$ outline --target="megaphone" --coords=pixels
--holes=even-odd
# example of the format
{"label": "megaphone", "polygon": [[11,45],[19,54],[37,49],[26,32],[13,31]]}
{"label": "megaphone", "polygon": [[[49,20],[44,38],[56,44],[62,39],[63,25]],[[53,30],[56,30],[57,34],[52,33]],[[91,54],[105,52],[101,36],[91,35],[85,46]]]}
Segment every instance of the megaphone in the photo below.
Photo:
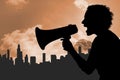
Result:
{"label": "megaphone", "polygon": [[37,27],[35,28],[35,32],[37,40],[38,43],[42,50],[44,50],[46,45],[53,41],[61,38],[65,38],[71,36],[73,34],[77,33],[78,31],[77,27],[75,26],[77,25],[70,25],[60,28],[48,30],[44,30],[40,29]]}

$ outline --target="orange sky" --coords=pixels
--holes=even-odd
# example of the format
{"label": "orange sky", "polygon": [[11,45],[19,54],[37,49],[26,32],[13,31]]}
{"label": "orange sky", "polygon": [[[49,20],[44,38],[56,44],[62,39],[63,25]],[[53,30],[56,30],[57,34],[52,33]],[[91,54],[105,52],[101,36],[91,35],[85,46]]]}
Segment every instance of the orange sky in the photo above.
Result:
{"label": "orange sky", "polygon": [[[113,24],[111,28],[111,30],[117,34],[119,37],[120,35],[120,13],[119,15],[120,11],[119,7],[120,1],[118,0],[0,0],[0,44],[0,49],[1,53],[5,52],[6,49],[10,49],[11,51],[11,55],[14,55],[14,57],[16,53],[15,49],[17,48],[17,44],[20,43],[24,54],[29,54],[29,56],[37,56],[39,59],[36,61],[41,61],[41,53],[43,52],[39,47],[36,41],[35,35],[34,33],[34,29],[36,25],[39,25],[40,28],[45,29],[51,29],[65,26],[69,24],[75,24],[78,26],[79,32],[73,36],[71,40],[74,45],[79,39],[82,39],[93,40],[93,36],[90,37],[86,36],[85,29],[81,23],[81,22],[83,19],[86,6],[90,5],[91,4],[104,4],[108,6],[110,8],[114,15]],[[50,55],[53,54],[57,54],[57,56],[64,55],[66,54],[66,52],[62,50],[61,42],[59,40],[52,43],[47,46],[45,52],[48,53],[47,56],[48,60],[50,59]],[[33,47],[34,44],[34,49]],[[57,53],[60,52],[62,53]]]}

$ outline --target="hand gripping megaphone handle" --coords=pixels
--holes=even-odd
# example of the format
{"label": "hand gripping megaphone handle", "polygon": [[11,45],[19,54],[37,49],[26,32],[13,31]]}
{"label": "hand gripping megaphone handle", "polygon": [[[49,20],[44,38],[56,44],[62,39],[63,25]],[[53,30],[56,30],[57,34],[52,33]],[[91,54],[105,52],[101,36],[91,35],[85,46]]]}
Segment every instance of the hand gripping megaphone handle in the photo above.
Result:
{"label": "hand gripping megaphone handle", "polygon": [[70,42],[70,38],[72,37],[68,36],[70,37],[66,37],[62,39],[61,38],[62,42],[63,49],[69,52],[71,52],[71,50],[74,50],[72,43]]}

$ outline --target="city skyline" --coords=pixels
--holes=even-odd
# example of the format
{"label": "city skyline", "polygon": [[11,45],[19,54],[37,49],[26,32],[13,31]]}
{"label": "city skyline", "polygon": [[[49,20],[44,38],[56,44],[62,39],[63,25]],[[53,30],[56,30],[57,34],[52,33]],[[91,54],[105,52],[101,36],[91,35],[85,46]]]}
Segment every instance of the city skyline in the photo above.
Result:
{"label": "city skyline", "polygon": [[[48,57],[46,57],[47,53],[43,53],[39,54],[43,56],[41,57],[42,59],[40,60],[43,60],[38,62],[35,60],[37,60],[36,56],[29,56],[28,58],[28,54],[27,54],[23,56],[23,53],[21,49],[20,44],[18,44],[17,48],[16,52],[17,50],[16,55],[16,57],[14,58],[10,56],[10,51],[8,48],[6,53],[1,55],[0,53],[0,58],[3,57],[11,61],[14,65],[26,63],[31,64],[32,62],[32,64],[36,63],[34,64],[48,63],[55,62],[52,60],[59,60],[57,61],[61,60],[61,58],[67,58],[65,57],[70,54],[68,53],[64,56],[60,56],[60,58],[59,58],[57,58],[57,55],[53,54],[55,55],[50,55],[49,58],[50,56],[50,60],[45,59]],[[87,55],[87,54],[82,53],[82,49],[79,45],[78,50],[78,54],[82,54],[84,55],[82,56]]]}
{"label": "city skyline", "polygon": [[[95,70],[92,75],[93,76],[89,76],[82,72],[82,70],[78,67],[76,63],[73,59],[71,55],[68,53],[65,57],[61,56],[59,60],[58,58],[57,60],[56,55],[51,55],[51,63],[50,61],[46,61],[46,53],[44,53],[42,54],[43,58],[43,62],[38,64],[37,62],[36,64],[36,58],[35,56],[31,56],[30,59],[30,63],[28,62],[28,58],[27,54],[23,59],[21,48],[20,50],[20,45],[18,44],[17,52],[17,56],[15,60],[15,63],[14,61],[10,56],[10,52],[11,51],[7,50],[7,53],[3,55],[0,55],[0,75],[3,75],[0,78],[1,79],[8,80],[6,79],[14,80],[18,79],[18,78],[22,80],[27,80],[25,79],[33,80],[33,79],[37,80],[42,79],[46,80],[50,79],[54,80],[58,79],[67,80],[65,79],[73,80],[73,78],[76,78],[80,80],[84,78],[84,80],[90,79],[97,80],[99,79],[99,76],[97,72]],[[83,54],[82,52],[81,54],[81,49],[79,46],[79,54],[82,55],[84,59],[87,59],[88,55]],[[73,76],[68,76],[71,75]]]}
{"label": "city skyline", "polygon": [[[120,34],[120,8],[119,10],[120,4],[120,0],[0,0],[0,56],[0,79],[3,80],[59,80],[99,80],[104,79],[104,76],[113,79],[111,78],[120,77],[115,75],[119,72],[118,67],[119,59],[117,53],[119,54],[119,44]],[[47,45],[46,45],[44,50],[41,49],[37,41],[35,32],[35,28],[37,27],[42,30],[52,30],[68,26],[70,25],[74,25],[78,28],[78,32],[70,36],[70,41],[73,46],[68,46],[69,41],[66,40],[66,45],[63,44],[65,40],[59,39],[52,41]],[[101,29],[95,27],[104,26],[98,23],[103,21],[107,24],[107,20],[103,20],[99,21],[99,16],[97,19],[96,15],[91,15],[87,17],[86,11],[90,5],[103,5],[109,8],[111,13],[113,13],[111,26],[110,27],[110,34],[115,33],[116,38],[114,42],[114,36],[109,37],[109,30],[108,33],[105,29],[105,33],[101,37],[97,34],[102,33]],[[53,37],[54,34],[50,35],[39,34],[48,38],[44,41],[54,38]],[[98,9],[90,12],[98,11],[100,17],[101,14],[100,10]],[[93,30],[93,35],[89,36],[87,35],[90,31],[91,35]],[[65,32],[67,33],[72,32],[71,30]],[[92,54],[89,56],[90,49]],[[68,36],[67,34],[61,36]],[[94,38],[98,38],[98,41]],[[77,54],[71,54],[75,52]],[[56,34],[60,32],[57,31]],[[94,30],[98,29],[98,31]],[[90,30],[89,25],[91,28]],[[113,67],[111,66],[116,65]],[[118,37],[119,39],[116,39]],[[94,28],[96,29],[91,29]],[[60,31],[63,32],[65,31]],[[40,38],[41,40],[41,35]]]}
{"label": "city skyline", "polygon": [[[86,34],[86,29],[81,23],[84,17],[84,12],[86,11],[86,7],[89,5],[94,4],[102,4],[108,6],[113,13],[114,14],[112,24],[111,30],[116,33],[119,38],[120,34],[120,27],[119,29],[120,23],[119,24],[120,19],[120,15],[119,5],[120,1],[116,0],[112,0],[107,1],[103,0],[95,1],[97,0],[67,0],[61,1],[52,0],[48,1],[42,0],[34,0],[36,1],[28,0],[0,0],[0,6],[1,4],[0,11],[1,9],[0,18],[0,27],[0,49],[1,55],[7,49],[5,48],[9,48],[12,54],[11,54],[14,58],[16,51],[13,49],[16,48],[17,44],[20,43],[22,47],[22,51],[25,53],[29,53],[30,57],[34,55],[38,57],[41,57],[39,52],[43,52],[39,47],[36,40],[35,35],[35,28],[36,26],[42,29],[48,29],[46,30],[58,28],[62,27],[67,26],[70,24],[76,24],[78,28],[79,32],[74,35],[71,36],[71,41],[73,44],[74,45],[78,40],[83,39],[89,40],[92,42],[94,35],[89,37]],[[49,54],[48,55],[48,56],[52,54],[57,53],[57,56],[66,55],[66,53],[63,49],[61,45],[61,41],[59,40],[56,41],[48,45],[44,52]],[[33,47],[34,44],[34,49]]]}

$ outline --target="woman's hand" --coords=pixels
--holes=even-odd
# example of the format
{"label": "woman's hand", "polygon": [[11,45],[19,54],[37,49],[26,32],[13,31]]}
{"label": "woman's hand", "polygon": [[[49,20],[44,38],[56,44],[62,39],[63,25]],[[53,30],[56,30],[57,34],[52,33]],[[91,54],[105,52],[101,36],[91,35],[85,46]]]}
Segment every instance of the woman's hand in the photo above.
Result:
{"label": "woman's hand", "polygon": [[72,52],[74,49],[72,44],[68,38],[66,39],[65,37],[63,40],[62,38],[62,43],[63,49],[69,52]]}

